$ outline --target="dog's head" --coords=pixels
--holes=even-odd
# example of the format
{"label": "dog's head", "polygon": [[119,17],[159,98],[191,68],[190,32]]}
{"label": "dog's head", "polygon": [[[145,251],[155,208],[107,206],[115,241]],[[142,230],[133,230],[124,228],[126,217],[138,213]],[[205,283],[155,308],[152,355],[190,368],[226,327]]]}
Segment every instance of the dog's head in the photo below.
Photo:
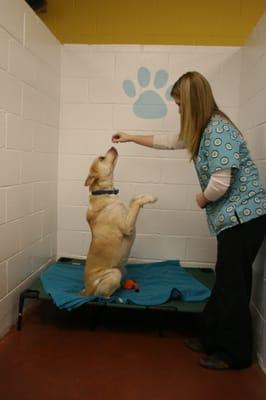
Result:
{"label": "dog's head", "polygon": [[101,156],[94,160],[90,168],[89,174],[85,182],[85,186],[89,186],[90,189],[98,187],[101,188],[108,187],[112,186],[113,182],[113,173],[116,163],[118,156],[117,150],[113,147],[111,147],[104,156]]}

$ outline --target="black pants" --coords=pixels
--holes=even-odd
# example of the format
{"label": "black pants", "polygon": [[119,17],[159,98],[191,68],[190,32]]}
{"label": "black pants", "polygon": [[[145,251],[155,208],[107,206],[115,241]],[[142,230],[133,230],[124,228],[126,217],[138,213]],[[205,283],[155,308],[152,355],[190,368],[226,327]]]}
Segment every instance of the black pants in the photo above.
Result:
{"label": "black pants", "polygon": [[252,281],[252,265],[255,258],[262,243],[266,230],[266,215],[250,221],[222,231],[217,237],[218,247],[218,251],[216,267],[216,281],[208,302],[202,314],[201,335],[201,341],[208,354],[216,353],[233,368],[239,369],[250,366],[252,359],[252,326],[249,305],[251,293]]}

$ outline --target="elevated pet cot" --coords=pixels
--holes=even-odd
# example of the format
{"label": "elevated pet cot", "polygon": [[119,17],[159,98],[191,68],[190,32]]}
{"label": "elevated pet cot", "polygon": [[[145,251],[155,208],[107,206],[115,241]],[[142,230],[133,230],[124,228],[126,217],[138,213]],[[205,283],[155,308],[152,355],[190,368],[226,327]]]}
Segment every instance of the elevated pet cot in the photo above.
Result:
{"label": "elevated pet cot", "polygon": [[[163,316],[165,312],[184,313],[200,313],[203,309],[210,294],[210,290],[213,286],[215,278],[215,274],[212,269],[190,268],[182,268],[178,261],[174,260],[169,260],[161,262],[141,264],[129,264],[127,267],[127,274],[125,278],[131,278],[137,281],[140,286],[139,292],[128,290],[119,289],[115,294],[108,299],[94,296],[88,297],[79,296],[79,292],[83,285],[83,272],[85,261],[83,260],[62,257],[56,262],[48,266],[46,270],[39,276],[30,288],[21,293],[19,301],[19,306],[17,322],[17,329],[21,331],[22,325],[23,313],[25,300],[30,299],[46,300],[51,301],[60,309],[64,309],[70,311],[80,306],[91,307],[102,310],[106,308],[113,308],[157,311]],[[91,327],[95,326],[95,320],[91,319]]]}

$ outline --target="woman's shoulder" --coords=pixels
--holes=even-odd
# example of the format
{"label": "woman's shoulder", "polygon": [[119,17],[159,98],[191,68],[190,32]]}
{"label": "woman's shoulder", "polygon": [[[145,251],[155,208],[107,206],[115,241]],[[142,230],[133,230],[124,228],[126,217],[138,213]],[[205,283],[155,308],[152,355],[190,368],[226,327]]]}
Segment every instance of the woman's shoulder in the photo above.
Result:
{"label": "woman's shoulder", "polygon": [[208,123],[204,131],[205,136],[211,137],[223,135],[228,135],[233,138],[231,139],[236,139],[239,135],[241,136],[240,132],[238,130],[230,120],[224,116],[220,114],[213,114]]}
{"label": "woman's shoulder", "polygon": [[222,115],[218,114],[213,114],[210,119],[208,125],[209,126],[213,127],[220,126],[224,126],[228,127],[233,126],[232,122],[229,119]]}

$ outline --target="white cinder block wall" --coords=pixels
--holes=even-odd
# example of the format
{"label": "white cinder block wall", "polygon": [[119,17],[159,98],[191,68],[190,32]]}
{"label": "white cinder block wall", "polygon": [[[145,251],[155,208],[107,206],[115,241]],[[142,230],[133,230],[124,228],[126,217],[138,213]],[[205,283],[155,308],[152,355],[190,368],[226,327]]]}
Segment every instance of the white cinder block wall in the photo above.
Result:
{"label": "white cinder block wall", "polygon": [[[175,82],[180,75],[189,70],[198,70],[206,76],[212,84],[217,101],[222,109],[238,124],[238,116],[241,49],[237,47],[151,46],[121,46],[63,45],[60,140],[59,183],[58,255],[80,257],[86,255],[89,245],[89,229],[85,218],[87,206],[88,189],[83,186],[89,166],[95,157],[105,152],[111,145],[111,134],[121,130],[137,134],[179,132],[179,116],[176,105],[165,98],[165,90]],[[216,240],[209,235],[204,211],[197,208],[194,198],[199,187],[193,165],[189,163],[186,151],[168,151],[151,149],[131,144],[116,144],[120,155],[115,173],[115,184],[120,190],[120,197],[127,201],[136,194],[150,192],[158,197],[158,202],[142,209],[137,226],[137,237],[131,255],[135,259],[163,259],[178,258],[183,264],[204,265],[213,265],[216,254]],[[167,107],[167,114],[161,118],[142,118],[134,114],[133,105],[141,94],[147,90],[152,90],[159,94]],[[158,70],[164,70],[170,75],[167,82],[162,88],[156,89],[154,79]],[[147,86],[141,85],[138,79],[139,67],[146,67],[150,73],[150,81]],[[128,97],[123,89],[123,80],[132,80],[137,94],[133,97]]]}
{"label": "white cinder block wall", "polygon": [[[103,46],[63,45],[62,68],[60,72],[61,45],[22,0],[0,0],[0,234],[0,336],[5,333],[16,317],[19,293],[28,286],[36,273],[55,255],[85,257],[91,239],[85,219],[88,192],[83,183],[93,158],[106,151],[111,144],[111,135],[118,130],[141,134],[151,133],[178,132],[179,126],[177,108],[166,100],[165,91],[183,72],[194,69],[203,73],[211,81],[218,104],[243,130],[247,137],[251,151],[259,166],[264,184],[266,184],[266,122],[265,118],[266,90],[266,17],[261,20],[243,50],[239,48],[174,46]],[[196,208],[194,197],[199,188],[193,167],[189,162],[185,151],[160,151],[127,144],[119,144],[120,156],[115,175],[115,183],[120,189],[121,197],[127,201],[137,193],[150,192],[158,196],[159,202],[142,210],[138,223],[138,234],[131,256],[137,260],[177,258],[184,264],[213,265],[216,253],[215,239],[209,236],[204,212]],[[266,245],[256,260],[254,271],[254,286],[252,308],[255,324],[256,349],[260,364],[265,370],[266,356],[266,280],[265,269]],[[167,114],[162,118],[142,118],[134,115],[132,105],[146,89],[159,93],[167,108]],[[57,199],[58,120],[59,116],[60,76],[62,76],[59,180],[58,229],[56,225]],[[159,68],[167,71],[170,77],[164,87],[156,88],[154,78]],[[152,78],[147,87],[136,78],[140,67],[147,67]],[[121,86],[126,78],[133,81],[136,91],[135,97],[128,97]],[[58,230],[58,248],[55,240]]]}
{"label": "white cinder block wall", "polygon": [[[260,20],[243,49],[241,80],[240,103],[240,122],[249,144],[250,149],[254,158],[259,166],[261,178],[266,188],[266,73],[266,13],[261,20]],[[256,349],[257,357],[262,368],[266,371],[266,243],[264,240],[264,244],[254,264],[252,308]]]}
{"label": "white cinder block wall", "polygon": [[35,273],[56,254],[57,210],[57,186],[58,140],[61,45],[23,0],[0,0],[0,337],[6,332],[14,321],[17,314],[18,300],[19,293],[28,286]]}

